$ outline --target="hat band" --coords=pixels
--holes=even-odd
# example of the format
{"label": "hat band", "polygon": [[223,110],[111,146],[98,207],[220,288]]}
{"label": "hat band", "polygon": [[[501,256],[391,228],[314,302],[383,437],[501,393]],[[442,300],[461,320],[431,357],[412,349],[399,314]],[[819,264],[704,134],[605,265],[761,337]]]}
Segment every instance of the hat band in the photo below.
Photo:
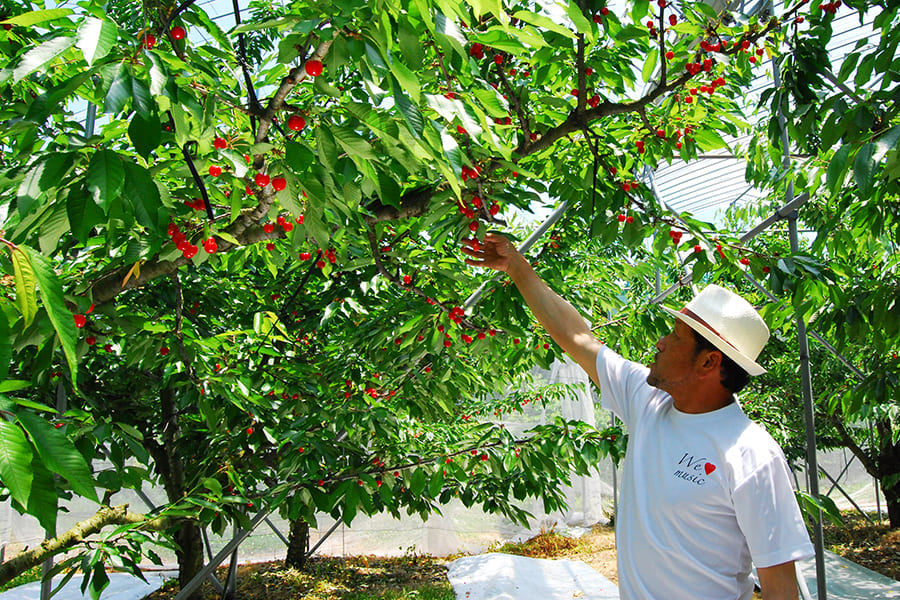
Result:
{"label": "hat band", "polygon": [[690,317],[705,327],[713,333],[720,339],[731,347],[736,351],[742,354],[740,350],[736,347],[714,328],[708,324],[705,320],[685,306],[680,312]]}

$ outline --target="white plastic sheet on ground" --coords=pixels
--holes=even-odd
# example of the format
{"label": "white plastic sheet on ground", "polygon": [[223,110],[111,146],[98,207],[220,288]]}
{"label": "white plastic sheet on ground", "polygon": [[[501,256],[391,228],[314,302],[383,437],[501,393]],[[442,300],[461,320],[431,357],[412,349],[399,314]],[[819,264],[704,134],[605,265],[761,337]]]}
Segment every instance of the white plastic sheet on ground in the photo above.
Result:
{"label": "white plastic sheet on ground", "polygon": [[491,553],[460,558],[449,564],[448,579],[453,587],[457,600],[569,600],[576,598],[583,600],[619,600],[618,588],[605,577],[581,561],[538,559],[499,553]]}
{"label": "white plastic sheet on ground", "polygon": [[[102,593],[101,600],[139,600],[162,586],[166,578],[164,574],[145,574],[147,583],[127,573],[109,573],[110,584]],[[0,594],[0,600],[38,600],[41,596],[41,582],[32,582],[14,588]],[[83,576],[79,574],[73,577],[60,592],[53,596],[53,600],[70,600],[90,598],[89,592],[82,594],[81,587]],[[62,578],[56,578],[54,585],[58,585]]]}

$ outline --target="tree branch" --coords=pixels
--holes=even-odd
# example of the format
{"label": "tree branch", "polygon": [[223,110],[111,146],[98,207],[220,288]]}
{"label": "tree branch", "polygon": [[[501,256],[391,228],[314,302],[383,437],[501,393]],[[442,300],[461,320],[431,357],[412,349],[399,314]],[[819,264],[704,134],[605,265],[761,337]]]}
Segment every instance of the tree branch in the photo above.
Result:
{"label": "tree branch", "polygon": [[52,539],[45,540],[36,548],[22,552],[0,565],[0,585],[4,585],[19,575],[56,555],[70,550],[79,544],[83,543],[86,538],[101,531],[105,527],[111,525],[139,524],[142,530],[161,530],[171,527],[175,522],[171,519],[150,518],[145,515],[129,512],[127,503],[116,507],[101,506],[95,515],[86,520],[76,523],[71,529]]}

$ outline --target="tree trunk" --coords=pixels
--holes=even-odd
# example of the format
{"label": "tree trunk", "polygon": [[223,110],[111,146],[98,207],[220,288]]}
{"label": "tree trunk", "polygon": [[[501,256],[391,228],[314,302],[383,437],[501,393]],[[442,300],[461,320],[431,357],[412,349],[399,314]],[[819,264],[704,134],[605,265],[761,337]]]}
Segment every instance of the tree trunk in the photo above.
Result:
{"label": "tree trunk", "polygon": [[289,541],[285,563],[285,567],[302,570],[305,566],[309,544],[309,523],[302,518],[298,518],[290,522]]}
{"label": "tree trunk", "polygon": [[[201,529],[195,523],[186,523],[176,531],[174,538],[177,545],[176,552],[179,570],[179,587],[184,588],[203,567],[203,551]],[[199,592],[195,592],[190,598],[200,598]]]}

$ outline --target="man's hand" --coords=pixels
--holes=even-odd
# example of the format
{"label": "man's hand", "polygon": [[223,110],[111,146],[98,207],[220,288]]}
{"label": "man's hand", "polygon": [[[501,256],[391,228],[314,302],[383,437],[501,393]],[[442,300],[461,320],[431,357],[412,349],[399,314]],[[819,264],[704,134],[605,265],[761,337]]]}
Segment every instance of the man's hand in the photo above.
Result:
{"label": "man's hand", "polygon": [[483,242],[478,242],[476,247],[476,240],[463,239],[464,245],[460,250],[465,254],[471,257],[464,260],[468,265],[488,268],[507,273],[513,261],[522,257],[510,240],[503,235],[488,233]]}

